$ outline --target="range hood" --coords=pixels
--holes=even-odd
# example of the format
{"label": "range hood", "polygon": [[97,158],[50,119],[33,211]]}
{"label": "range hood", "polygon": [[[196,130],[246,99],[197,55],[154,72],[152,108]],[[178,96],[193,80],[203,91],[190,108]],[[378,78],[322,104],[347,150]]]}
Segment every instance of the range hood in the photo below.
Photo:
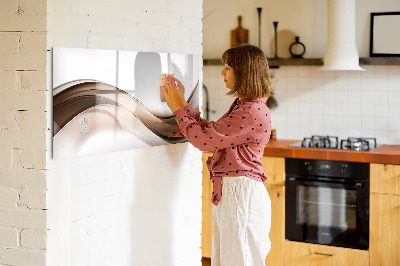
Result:
{"label": "range hood", "polygon": [[356,7],[355,0],[328,0],[328,42],[324,57],[323,65],[319,70],[326,71],[334,71],[347,70],[366,71],[359,66],[359,57],[356,46],[356,25],[355,16],[356,12],[355,5]]}

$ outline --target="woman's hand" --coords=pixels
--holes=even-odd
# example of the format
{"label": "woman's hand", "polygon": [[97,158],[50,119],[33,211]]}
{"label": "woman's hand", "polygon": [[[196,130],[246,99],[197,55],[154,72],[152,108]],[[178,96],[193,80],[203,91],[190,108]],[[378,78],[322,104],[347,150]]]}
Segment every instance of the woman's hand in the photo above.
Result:
{"label": "woman's hand", "polygon": [[[177,110],[179,109],[183,109],[187,106],[182,102],[182,95],[184,101],[184,95],[183,97],[184,92],[183,93],[180,91],[184,91],[184,87],[182,85],[180,82],[175,83],[175,81],[170,80],[172,79],[167,79],[167,81],[164,85],[160,87],[164,95],[166,103],[173,113]],[[179,86],[182,86],[182,90]],[[178,84],[178,86],[177,86],[174,84]]]}
{"label": "woman's hand", "polygon": [[178,88],[178,94],[180,105],[184,108],[186,107],[187,103],[185,99],[184,92],[185,94],[185,89],[183,85],[179,80],[174,77],[169,79],[173,82],[176,82]]}

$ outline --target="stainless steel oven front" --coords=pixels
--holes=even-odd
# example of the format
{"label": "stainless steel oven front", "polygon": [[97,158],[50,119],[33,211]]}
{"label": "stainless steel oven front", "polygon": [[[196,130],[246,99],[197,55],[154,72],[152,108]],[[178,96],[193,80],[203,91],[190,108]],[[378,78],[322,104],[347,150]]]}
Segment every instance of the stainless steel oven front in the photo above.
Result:
{"label": "stainless steel oven front", "polygon": [[288,240],[312,243],[367,250],[369,245],[369,164],[365,163],[298,159],[287,158],[285,162],[286,175],[285,218],[285,236]]}

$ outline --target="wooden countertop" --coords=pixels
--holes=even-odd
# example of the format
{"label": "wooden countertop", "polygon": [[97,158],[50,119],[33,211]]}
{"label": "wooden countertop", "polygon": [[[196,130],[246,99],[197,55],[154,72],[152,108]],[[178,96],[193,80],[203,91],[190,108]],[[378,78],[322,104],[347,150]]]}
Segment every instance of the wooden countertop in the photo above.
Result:
{"label": "wooden countertop", "polygon": [[358,162],[373,163],[400,164],[400,145],[384,145],[378,148],[368,152],[362,151],[340,150],[323,149],[313,148],[290,147],[289,145],[302,141],[300,140],[270,140],[264,151],[264,156],[271,156],[291,158],[311,159],[322,160],[347,161]]}

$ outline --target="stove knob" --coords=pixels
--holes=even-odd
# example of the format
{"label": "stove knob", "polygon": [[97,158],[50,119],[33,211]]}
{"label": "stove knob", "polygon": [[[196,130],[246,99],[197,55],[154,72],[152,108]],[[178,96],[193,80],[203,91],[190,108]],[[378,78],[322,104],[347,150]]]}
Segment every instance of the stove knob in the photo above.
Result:
{"label": "stove knob", "polygon": [[342,164],[340,171],[341,174],[344,174],[345,173],[347,168],[347,164]]}
{"label": "stove knob", "polygon": [[306,170],[310,172],[312,169],[311,163],[310,162],[306,162],[305,164],[306,168]]}

